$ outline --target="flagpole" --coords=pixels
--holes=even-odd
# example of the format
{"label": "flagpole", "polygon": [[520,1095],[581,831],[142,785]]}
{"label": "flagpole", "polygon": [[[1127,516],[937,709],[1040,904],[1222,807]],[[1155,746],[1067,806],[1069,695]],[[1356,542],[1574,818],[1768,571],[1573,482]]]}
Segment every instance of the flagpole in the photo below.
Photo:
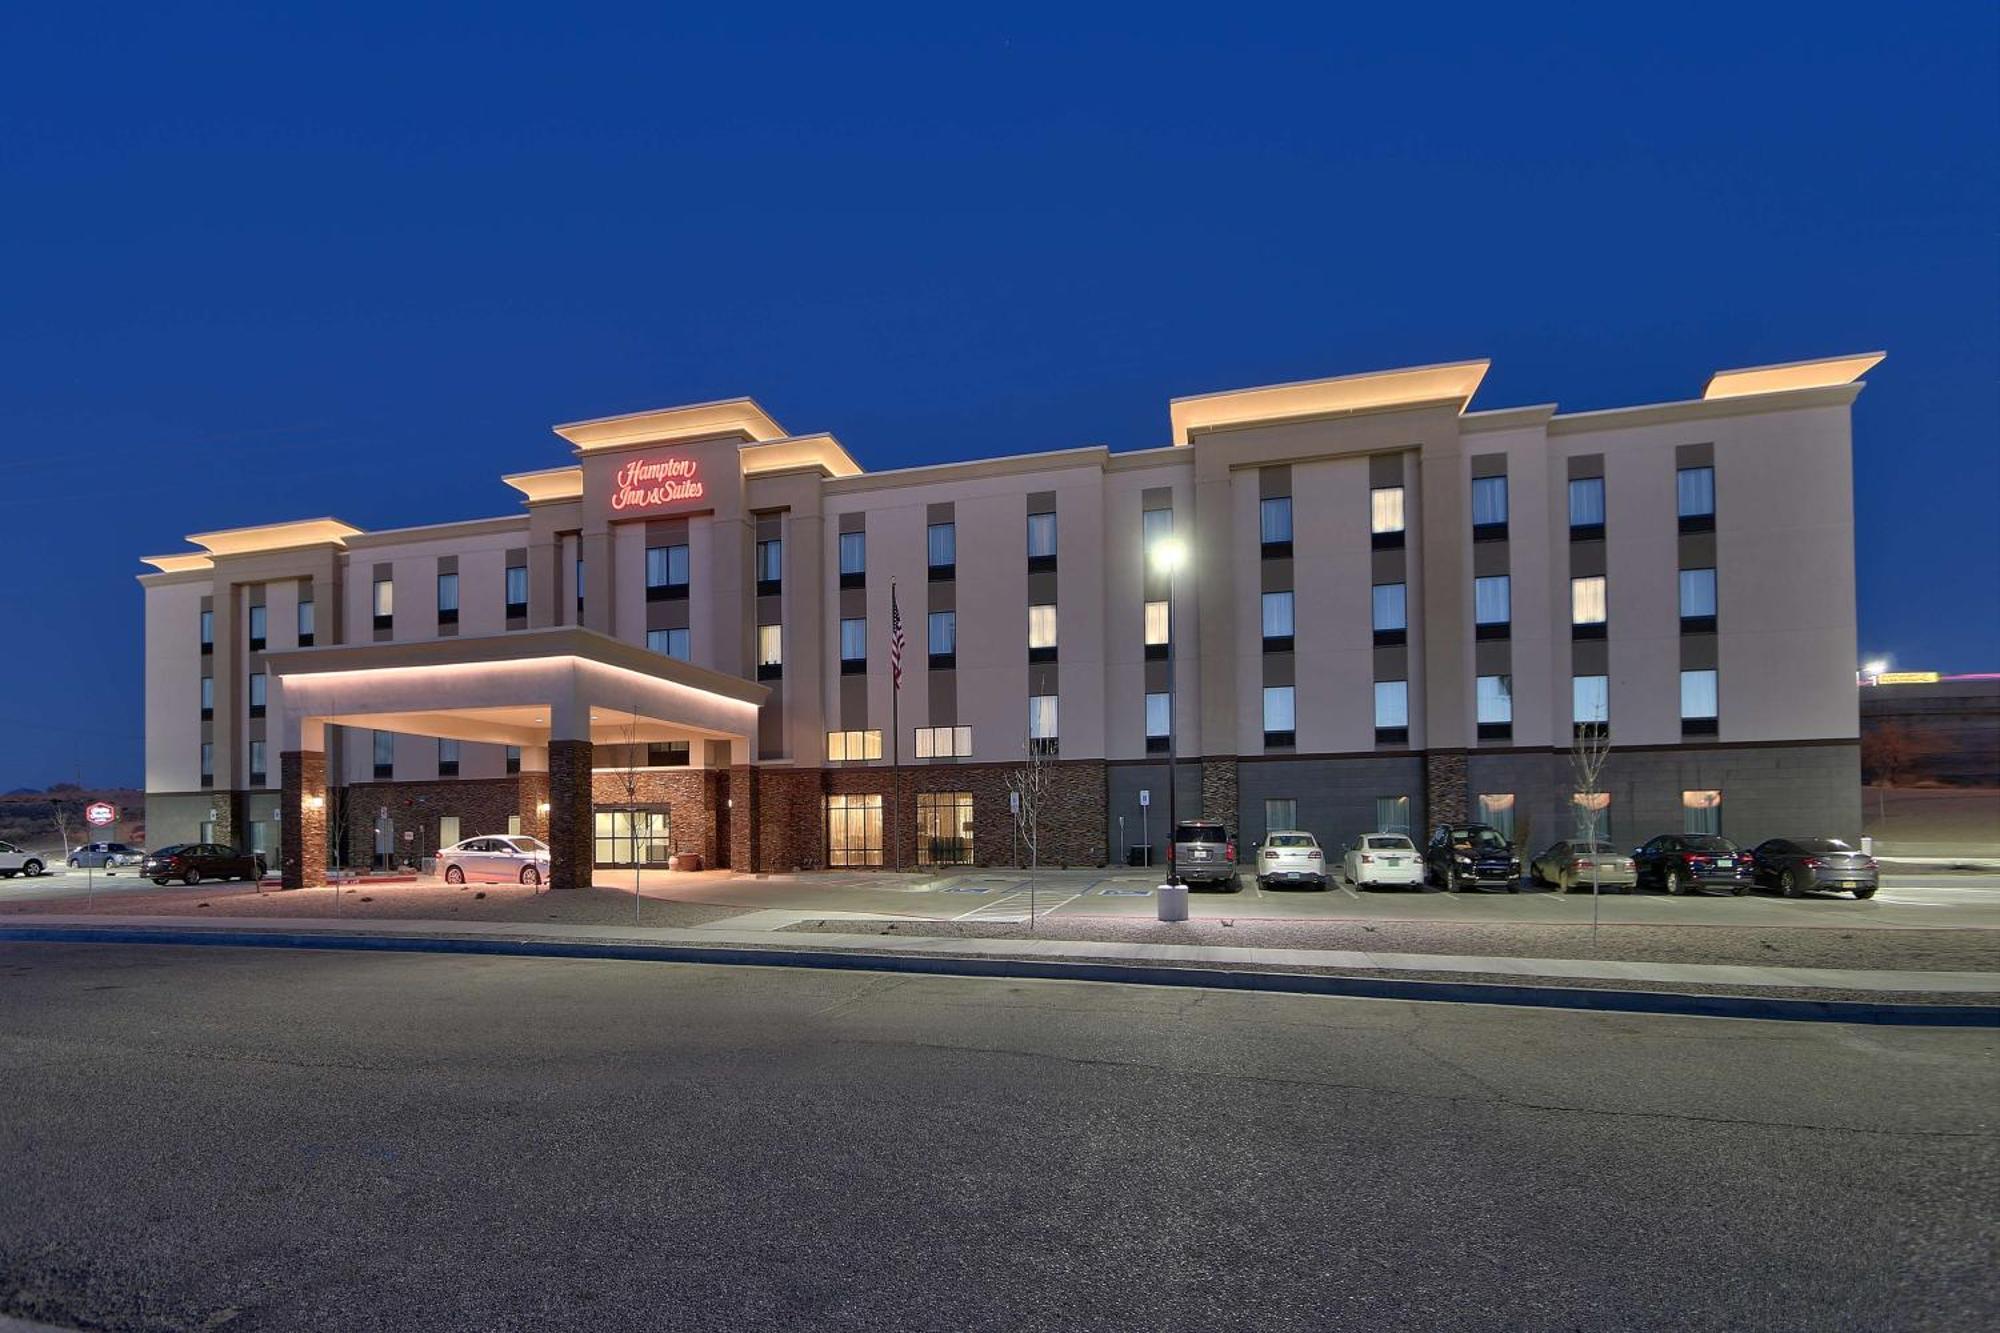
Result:
{"label": "flagpole", "polygon": [[[900,728],[899,724],[900,660],[892,661],[892,776],[891,813],[893,822],[890,835],[894,848],[894,867],[897,872],[901,870],[900,767]],[[896,580],[892,577],[892,636],[900,631],[900,615],[896,593]]]}

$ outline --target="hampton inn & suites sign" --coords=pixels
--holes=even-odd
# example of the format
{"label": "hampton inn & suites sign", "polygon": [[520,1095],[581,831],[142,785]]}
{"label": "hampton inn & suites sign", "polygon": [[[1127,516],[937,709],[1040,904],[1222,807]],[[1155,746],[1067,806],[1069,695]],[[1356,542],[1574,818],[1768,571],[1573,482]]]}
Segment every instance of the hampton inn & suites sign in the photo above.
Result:
{"label": "hampton inn & suites sign", "polygon": [[683,457],[638,457],[622,463],[615,474],[610,500],[611,511],[649,510],[664,506],[700,500],[707,496],[697,460]]}

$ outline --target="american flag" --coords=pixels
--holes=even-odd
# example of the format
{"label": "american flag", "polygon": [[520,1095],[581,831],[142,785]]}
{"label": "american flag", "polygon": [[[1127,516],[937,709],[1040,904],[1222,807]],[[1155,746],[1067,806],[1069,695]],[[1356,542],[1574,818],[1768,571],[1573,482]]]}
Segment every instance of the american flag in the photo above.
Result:
{"label": "american flag", "polygon": [[892,581],[892,629],[890,651],[890,661],[892,677],[892,689],[899,690],[902,677],[902,660],[905,643],[904,629],[897,602],[895,585]]}

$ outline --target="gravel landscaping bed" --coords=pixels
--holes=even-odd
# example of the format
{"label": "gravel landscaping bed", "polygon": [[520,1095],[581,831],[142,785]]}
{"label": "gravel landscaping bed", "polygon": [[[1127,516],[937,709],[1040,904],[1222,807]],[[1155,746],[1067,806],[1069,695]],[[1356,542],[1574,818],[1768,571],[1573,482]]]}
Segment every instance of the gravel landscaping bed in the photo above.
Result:
{"label": "gravel landscaping bed", "polygon": [[[632,893],[602,888],[540,892],[512,884],[470,884],[458,886],[432,882],[369,886],[278,891],[240,885],[209,884],[193,888],[164,888],[150,892],[101,893],[94,901],[78,898],[0,904],[0,917],[30,913],[116,917],[164,915],[266,918],[352,918],[358,920],[476,921],[620,926],[635,924]],[[741,907],[693,903],[643,896],[636,924],[648,927],[689,928],[744,913]]]}

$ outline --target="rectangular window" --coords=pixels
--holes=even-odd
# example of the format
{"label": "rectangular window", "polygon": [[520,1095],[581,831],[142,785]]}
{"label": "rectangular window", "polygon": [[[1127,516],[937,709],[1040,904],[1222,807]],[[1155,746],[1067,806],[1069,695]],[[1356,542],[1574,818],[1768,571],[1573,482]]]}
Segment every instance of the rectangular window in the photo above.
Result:
{"label": "rectangular window", "polygon": [[1721,835],[1720,811],[1722,793],[1718,790],[1683,791],[1682,800],[1685,834]]}
{"label": "rectangular window", "polygon": [[267,638],[267,608],[262,604],[248,607],[248,634],[250,651],[260,651],[264,649]]}
{"label": "rectangular window", "polygon": [[212,742],[201,742],[200,747],[200,775],[203,785],[212,785],[214,775],[213,760],[214,747]]}
{"label": "rectangular window", "polygon": [[757,662],[759,679],[776,679],[782,677],[783,653],[783,634],[781,624],[759,625],[757,633],[758,657]]}
{"label": "rectangular window", "polygon": [[267,700],[267,677],[265,673],[260,672],[250,674],[248,681],[248,695],[249,717],[257,718],[266,716]]}
{"label": "rectangular window", "polygon": [[1584,842],[1609,841],[1613,836],[1610,792],[1572,793],[1572,811],[1576,838]]}
{"label": "rectangular window", "polygon": [[1411,802],[1409,796],[1376,797],[1375,804],[1375,823],[1377,832],[1409,834],[1411,828]]}
{"label": "rectangular window", "polygon": [[200,650],[202,654],[208,654],[212,652],[213,644],[213,634],[214,614],[212,610],[204,610],[199,613],[199,638]]}
{"label": "rectangular window", "polygon": [[455,573],[442,573],[437,576],[437,606],[438,624],[457,624],[459,612],[459,576]]}
{"label": "rectangular window", "polygon": [[1372,585],[1372,617],[1373,640],[1376,646],[1391,646],[1407,642],[1407,626],[1406,585],[1402,583]]}
{"label": "rectangular window", "polygon": [[927,622],[927,646],[930,667],[934,669],[952,669],[955,665],[956,639],[956,611],[929,612]]}
{"label": "rectangular window", "polygon": [[1471,485],[1472,514],[1475,540],[1498,540],[1507,537],[1508,511],[1508,489],[1506,476],[1473,478]]}
{"label": "rectangular window", "polygon": [[586,567],[585,562],[580,556],[574,563],[574,581],[576,593],[576,608],[580,616],[584,609],[586,590]]}
{"label": "rectangular window", "polygon": [[262,740],[252,740],[248,744],[249,782],[254,785],[262,784],[266,777],[265,759],[266,753],[266,743]]}
{"label": "rectangular window", "polygon": [[867,653],[867,623],[865,618],[842,618],[839,627],[839,643],[842,674],[865,674]]}
{"label": "rectangular window", "polygon": [[1297,805],[1295,798],[1266,798],[1263,803],[1264,831],[1267,836],[1273,832],[1298,830]]}
{"label": "rectangular window", "polygon": [[843,588],[856,588],[865,586],[866,557],[866,542],[865,533],[861,531],[843,532],[839,535],[839,586]]}
{"label": "rectangular window", "polygon": [[646,577],[647,597],[648,601],[677,600],[686,598],[690,572],[689,548],[684,543],[666,546],[646,548]]}
{"label": "rectangular window", "polygon": [[1608,727],[1608,677],[1601,675],[1573,676],[1573,723],[1577,734],[1591,734]]}
{"label": "rectangular window", "polygon": [[1028,514],[1027,519],[1027,553],[1030,572],[1043,572],[1056,568],[1057,546],[1057,515],[1053,512]]}
{"label": "rectangular window", "polygon": [[1572,638],[1601,638],[1605,636],[1607,613],[1607,597],[1606,580],[1604,576],[1572,578]]}
{"label": "rectangular window", "polygon": [[691,764],[691,743],[687,741],[648,742],[646,763],[648,767],[685,767]]}
{"label": "rectangular window", "polygon": [[1170,616],[1169,603],[1163,600],[1146,602],[1144,606],[1144,640],[1147,659],[1162,659],[1167,656],[1170,639]]}
{"label": "rectangular window", "polygon": [[394,733],[379,730],[372,733],[373,769],[375,778],[388,778],[393,775],[394,755]]}
{"label": "rectangular window", "polygon": [[460,759],[460,741],[440,738],[438,742],[438,770],[440,778],[455,776],[459,773]]}
{"label": "rectangular window", "polygon": [[1058,695],[1036,695],[1029,698],[1029,733],[1031,740],[1038,748],[1053,751],[1058,741],[1059,730]]}
{"label": "rectangular window", "polygon": [[828,836],[828,865],[833,868],[879,866],[883,864],[883,797],[879,794],[828,795],[825,799]]}
{"label": "rectangular window", "polygon": [[372,597],[372,608],[373,628],[380,629],[392,628],[394,608],[394,585],[392,579],[377,579],[373,582]]}
{"label": "rectangular window", "polygon": [[956,548],[954,523],[942,523],[927,525],[927,561],[932,581],[939,581],[955,577]]}
{"label": "rectangular window", "polygon": [[200,710],[201,720],[212,720],[214,705],[214,681],[212,676],[203,676],[200,680],[199,694],[200,698]]}
{"label": "rectangular window", "polygon": [[681,661],[690,661],[690,630],[686,628],[670,628],[647,631],[647,645],[650,650]]}
{"label": "rectangular window", "polygon": [[1146,509],[1142,514],[1142,545],[1150,566],[1151,553],[1161,541],[1173,534],[1173,511],[1169,509]]}
{"label": "rectangular window", "polygon": [[1507,637],[1511,619],[1511,583],[1509,575],[1479,577],[1475,579],[1475,615],[1476,637],[1486,639]]}
{"label": "rectangular window", "polygon": [[1029,658],[1031,662],[1056,661],[1057,645],[1057,608],[1053,605],[1036,605],[1028,607],[1028,638]]}
{"label": "rectangular window", "polygon": [[300,647],[309,647],[314,645],[315,637],[315,602],[305,599],[297,604],[297,642]]}
{"label": "rectangular window", "polygon": [[1683,735],[1714,735],[1718,728],[1718,685],[1717,672],[1712,669],[1700,670],[1685,670],[1680,673],[1681,697],[1680,709]]}
{"label": "rectangular window", "polygon": [[1679,612],[1682,632],[1713,632],[1716,627],[1716,571],[1712,568],[1682,569],[1679,573]]}
{"label": "rectangular window", "polygon": [[1267,557],[1284,557],[1292,554],[1293,531],[1291,496],[1263,498],[1260,502],[1260,541],[1262,554]]}
{"label": "rectangular window", "polygon": [[1374,488],[1371,492],[1371,530],[1373,546],[1380,549],[1401,547],[1404,543],[1405,522],[1404,487],[1392,487]]}
{"label": "rectangular window", "polygon": [[1713,530],[1715,510],[1714,470],[1710,465],[1677,469],[1677,505],[1680,530],[1684,532]]}
{"label": "rectangular window", "polygon": [[971,753],[971,728],[967,726],[918,727],[915,734],[916,758],[923,759],[969,757]]}
{"label": "rectangular window", "polygon": [[1605,490],[1603,477],[1573,479],[1568,484],[1569,527],[1572,540],[1585,540],[1603,538],[1605,522]]}
{"label": "rectangular window", "polygon": [[[525,617],[528,613],[528,569],[524,566],[507,566],[504,572],[503,589],[506,615],[511,618]],[[457,606],[457,576],[452,574],[453,588],[453,608]],[[579,598],[583,595],[579,584]]]}
{"label": "rectangular window", "polygon": [[1145,695],[1145,723],[1148,752],[1164,752],[1169,749],[1171,722],[1171,695],[1165,692],[1150,692]]}
{"label": "rectangular window", "polygon": [[1510,739],[1511,735],[1512,712],[1511,677],[1504,675],[1478,676],[1476,683],[1476,699],[1478,738],[1484,740]]}
{"label": "rectangular window", "polygon": [[1374,710],[1377,743],[1406,743],[1408,738],[1408,689],[1406,680],[1374,682]]}
{"label": "rectangular window", "polygon": [[1294,645],[1294,594],[1291,590],[1262,593],[1261,610],[1261,626],[1264,651],[1291,651]]}
{"label": "rectangular window", "polygon": [[882,757],[881,731],[877,730],[854,730],[850,731],[834,731],[827,733],[827,757],[830,762],[850,762],[878,760]]}
{"label": "rectangular window", "polygon": [[774,595],[782,591],[782,539],[768,539],[755,543],[755,564],[758,595]]}
{"label": "rectangular window", "polygon": [[521,773],[522,752],[520,746],[505,746],[504,753],[504,760],[505,772],[509,775],[515,775]]}
{"label": "rectangular window", "polygon": [[1516,797],[1512,794],[1489,794],[1481,794],[1478,799],[1478,821],[1492,827],[1510,842],[1514,841]]}
{"label": "rectangular window", "polygon": [[1293,686],[1264,687],[1262,694],[1262,705],[1264,744],[1268,747],[1283,747],[1295,744],[1295,700]]}
{"label": "rectangular window", "polygon": [[439,831],[437,844],[440,848],[453,846],[462,840],[461,821],[459,816],[445,815],[439,817]]}
{"label": "rectangular window", "polygon": [[917,840],[917,860],[919,865],[969,865],[973,863],[973,796],[968,792],[948,793],[923,792],[916,796]]}

